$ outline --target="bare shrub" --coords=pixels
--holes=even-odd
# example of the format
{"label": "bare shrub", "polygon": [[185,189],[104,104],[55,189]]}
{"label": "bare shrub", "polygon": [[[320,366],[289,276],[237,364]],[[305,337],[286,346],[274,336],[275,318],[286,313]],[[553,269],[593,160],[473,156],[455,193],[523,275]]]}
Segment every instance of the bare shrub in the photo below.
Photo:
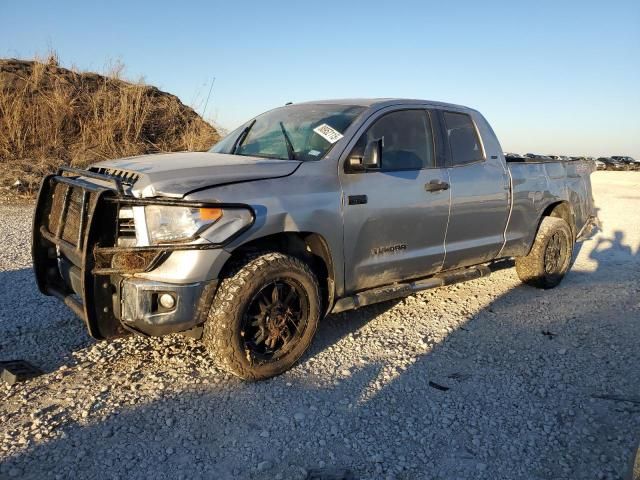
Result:
{"label": "bare shrub", "polygon": [[60,67],[58,56],[52,53],[42,61],[0,60],[0,183],[11,184],[19,179],[32,190],[42,176],[63,165],[85,166],[96,161],[146,153],[208,149],[219,137],[215,128],[203,120],[190,108],[182,104],[177,97],[140,82],[131,83],[122,80],[124,65],[120,62],[110,64],[105,75],[78,72]]}

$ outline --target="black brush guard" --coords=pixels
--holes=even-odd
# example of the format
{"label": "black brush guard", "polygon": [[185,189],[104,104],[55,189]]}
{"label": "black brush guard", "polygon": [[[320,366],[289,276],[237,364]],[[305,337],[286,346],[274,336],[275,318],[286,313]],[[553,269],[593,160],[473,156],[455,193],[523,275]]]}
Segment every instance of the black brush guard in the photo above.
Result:
{"label": "black brush guard", "polygon": [[[256,218],[249,205],[228,203],[193,202],[173,199],[139,199],[125,195],[122,178],[98,172],[62,167],[56,174],[45,177],[40,188],[33,223],[32,255],[37,285],[42,294],[58,297],[84,321],[90,335],[99,340],[128,334],[131,330],[120,323],[120,303],[119,292],[123,275],[149,271],[163,261],[170,252],[178,250],[200,250],[221,248],[224,244],[206,243],[192,243],[168,245],[124,247],[117,246],[118,226],[118,211],[121,205],[171,205],[201,208],[247,209],[252,213],[252,221],[225,241],[229,242],[251,227]],[[132,253],[140,265],[131,265],[129,261],[122,261],[122,255]]]}
{"label": "black brush guard", "polygon": [[[89,333],[93,338],[102,339],[127,334],[114,314],[115,288],[108,275],[94,275],[94,261],[93,248],[97,245],[115,245],[117,232],[117,204],[105,200],[110,197],[120,197],[124,195],[122,184],[118,178],[90,171],[62,167],[56,174],[48,176],[43,180],[39,193],[33,221],[32,255],[37,285],[42,294],[56,296],[73,310],[85,323]],[[98,183],[84,181],[82,177],[98,180]],[[64,278],[63,271],[69,272]]]}

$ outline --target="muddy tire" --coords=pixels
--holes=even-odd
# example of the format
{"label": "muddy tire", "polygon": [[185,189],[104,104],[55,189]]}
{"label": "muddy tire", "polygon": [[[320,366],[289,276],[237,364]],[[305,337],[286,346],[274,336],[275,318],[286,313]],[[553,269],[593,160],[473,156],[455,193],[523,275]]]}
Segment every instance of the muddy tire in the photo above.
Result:
{"label": "muddy tire", "polygon": [[320,316],[320,297],[317,279],[308,266],[299,259],[277,252],[258,254],[231,267],[220,284],[212,303],[204,328],[203,341],[212,356],[223,369],[245,380],[258,380],[273,377],[291,368],[311,344]]}
{"label": "muddy tire", "polygon": [[532,248],[528,255],[516,258],[516,270],[520,280],[527,284],[540,288],[547,289],[553,288],[559,284],[571,266],[574,242],[572,231],[566,221],[560,218],[552,217],[544,217],[539,228]]}

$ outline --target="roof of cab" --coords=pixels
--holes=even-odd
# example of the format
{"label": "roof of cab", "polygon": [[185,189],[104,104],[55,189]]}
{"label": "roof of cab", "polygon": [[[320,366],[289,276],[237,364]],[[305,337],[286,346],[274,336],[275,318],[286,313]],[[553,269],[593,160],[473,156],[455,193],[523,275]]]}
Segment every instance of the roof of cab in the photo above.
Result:
{"label": "roof of cab", "polygon": [[383,107],[395,105],[424,105],[426,104],[434,106],[464,109],[472,110],[471,108],[464,106],[450,103],[427,100],[402,98],[348,98],[344,99],[334,99],[300,102],[302,104],[323,104],[346,105],[356,105],[366,107]]}

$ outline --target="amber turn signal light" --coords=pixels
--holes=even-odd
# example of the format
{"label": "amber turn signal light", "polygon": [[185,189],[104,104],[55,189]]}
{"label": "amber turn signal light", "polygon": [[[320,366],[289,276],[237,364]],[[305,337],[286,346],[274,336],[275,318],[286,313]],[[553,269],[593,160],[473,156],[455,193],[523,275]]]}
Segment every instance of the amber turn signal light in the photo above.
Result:
{"label": "amber turn signal light", "polygon": [[223,216],[223,210],[219,208],[199,208],[200,220],[211,221],[216,221]]}

